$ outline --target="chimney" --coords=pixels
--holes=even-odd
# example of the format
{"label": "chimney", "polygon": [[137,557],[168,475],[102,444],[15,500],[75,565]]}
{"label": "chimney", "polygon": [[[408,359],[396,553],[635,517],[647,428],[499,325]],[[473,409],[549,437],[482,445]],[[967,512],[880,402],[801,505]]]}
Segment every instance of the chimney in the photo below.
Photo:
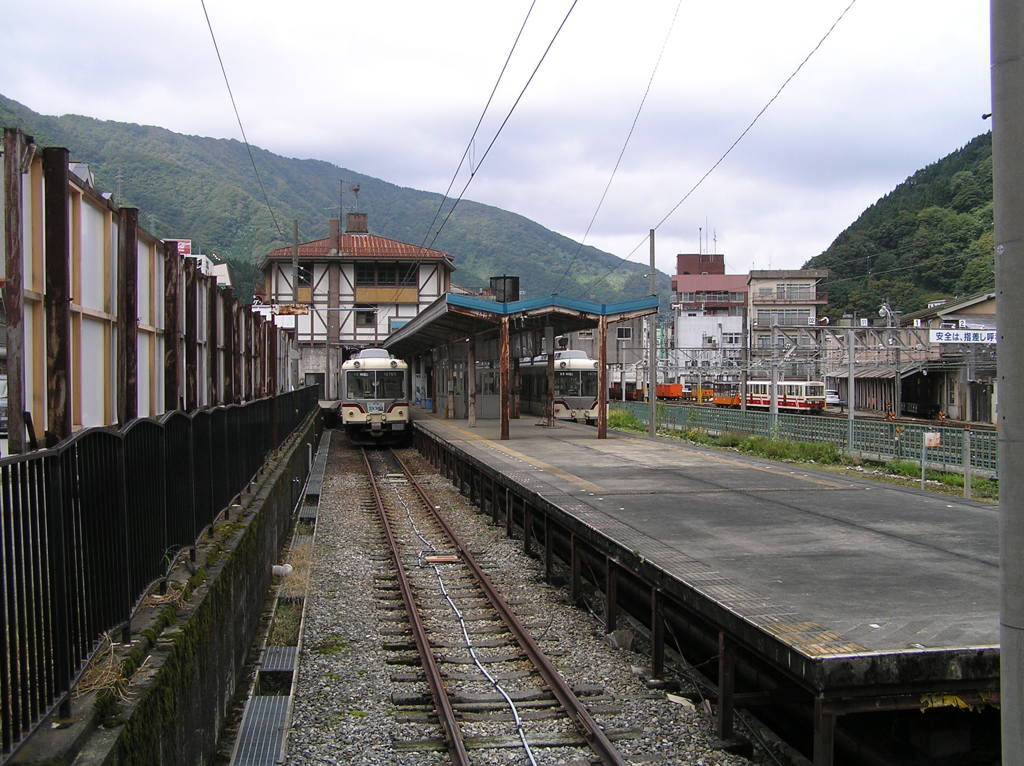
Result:
{"label": "chimney", "polygon": [[346,213],[346,232],[353,234],[364,234],[368,233],[367,222],[367,213]]}
{"label": "chimney", "polygon": [[333,217],[329,219],[329,240],[331,249],[340,250],[340,219]]}

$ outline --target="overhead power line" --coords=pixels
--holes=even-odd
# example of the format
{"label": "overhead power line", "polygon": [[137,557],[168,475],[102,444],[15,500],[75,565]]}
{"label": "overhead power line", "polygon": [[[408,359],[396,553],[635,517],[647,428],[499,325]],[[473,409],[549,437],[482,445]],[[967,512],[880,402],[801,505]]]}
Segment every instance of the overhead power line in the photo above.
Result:
{"label": "overhead power line", "polygon": [[574,0],[569,8],[530,75],[486,149],[473,169],[458,196],[431,240],[430,248],[437,238],[461,201],[466,191],[506,125],[538,71],[577,4],[578,0]]}
{"label": "overhead power line", "polygon": [[643,96],[640,101],[631,125],[610,176],[584,234],[580,241],[576,250],[555,288],[555,293],[557,293],[570,272],[584,245],[594,223],[601,209],[618,170],[652,86],[655,77],[677,19],[682,0],[678,0],[672,19],[665,36],[659,53],[653,68]]}
{"label": "overhead power line", "polygon": [[[855,3],[857,0],[851,0],[817,43],[788,77],[783,82],[776,92],[765,104],[728,148],[682,197],[651,229],[656,230],[670,218],[676,211],[703,183],[717,168],[750,131],[766,111],[779,97],[783,91],[825,42]],[[621,267],[621,262],[609,268],[603,276],[588,285],[586,289],[596,288],[608,278],[612,272]],[[645,242],[649,240],[649,235],[642,238],[622,261],[628,261]]]}
{"label": "overhead power line", "polygon": [[[421,243],[421,248],[425,244],[436,221],[464,163],[472,147],[478,131],[487,112],[524,30],[536,2],[532,0],[526,15],[511,47],[490,94],[480,115],[461,158]],[[469,165],[475,170],[472,160]]]}
{"label": "overhead power line", "polygon": [[205,0],[200,1],[223,77],[242,137],[244,142],[257,180],[262,192],[269,213],[280,238],[284,240],[285,236],[277,220],[271,205],[267,192],[256,165],[251,146],[248,141],[230,84],[226,70],[205,4]]}

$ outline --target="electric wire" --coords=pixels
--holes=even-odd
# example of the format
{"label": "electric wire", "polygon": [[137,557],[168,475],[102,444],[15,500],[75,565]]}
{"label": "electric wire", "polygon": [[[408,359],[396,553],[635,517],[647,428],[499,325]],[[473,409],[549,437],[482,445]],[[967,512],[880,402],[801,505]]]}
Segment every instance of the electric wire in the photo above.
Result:
{"label": "electric wire", "polygon": [[[783,91],[824,43],[857,1],[851,0],[817,43],[765,104],[727,149],[667,213],[651,228],[657,231],[724,161],[735,148],[750,131],[768,109],[779,97]],[[602,283],[616,270],[629,260],[644,243],[648,241],[650,235],[642,238],[634,248],[618,263],[610,267],[603,276],[585,286],[584,291],[594,289]]]}
{"label": "electric wire", "polygon": [[[471,148],[485,116],[493,100],[494,96],[505,73],[537,0],[532,0],[526,15],[511,47],[473,131],[462,156],[425,234],[421,243],[422,249],[444,205]],[[471,169],[479,165],[471,160],[470,165]]]}
{"label": "electric wire", "polygon": [[431,248],[463,198],[466,191],[480,168],[526,92],[575,8],[579,0],[574,0],[569,8],[523,87],[482,155],[470,175],[452,206],[431,239]]}
{"label": "electric wire", "polygon": [[635,129],[651,88],[676,22],[682,1],[678,0],[673,16],[665,36],[645,90],[635,114],[631,125],[607,183],[584,233],[570,261],[555,288],[553,293],[557,294],[562,284],[568,276],[582,250],[589,234],[604,203]]}
{"label": "electric wire", "polygon": [[205,4],[205,0],[200,0],[200,2],[223,77],[242,137],[245,145],[257,180],[260,187],[269,213],[280,238],[284,240],[285,236],[278,222],[271,205],[267,191],[257,168],[251,146],[248,141],[240,115],[230,84],[226,70],[212,26]]}
{"label": "electric wire", "polygon": [[[502,696],[513,715],[515,729],[531,766],[538,766],[535,757],[526,737],[524,723],[512,698],[497,679],[484,667],[477,654],[476,649],[469,634],[464,615],[449,594],[439,567],[435,563],[431,567],[438,582],[439,590],[460,624],[463,640],[476,667],[498,693]],[[417,556],[420,565],[424,566],[424,556],[436,550],[432,543],[418,528],[412,516],[411,508],[396,486],[392,485],[394,495],[405,511],[408,523],[413,533],[425,547]]]}

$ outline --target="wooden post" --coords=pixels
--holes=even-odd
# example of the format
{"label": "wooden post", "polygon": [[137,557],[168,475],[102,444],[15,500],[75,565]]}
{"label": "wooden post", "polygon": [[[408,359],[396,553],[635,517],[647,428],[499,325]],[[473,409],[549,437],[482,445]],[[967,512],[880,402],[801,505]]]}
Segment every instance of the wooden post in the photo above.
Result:
{"label": "wooden post", "polygon": [[511,392],[509,383],[510,365],[509,320],[508,315],[503,315],[500,320],[499,368],[500,372],[499,396],[500,402],[500,440],[509,440],[511,397]]}
{"label": "wooden post", "polygon": [[196,271],[197,261],[192,258],[184,258],[185,308],[185,320],[184,324],[185,334],[184,354],[185,358],[185,409],[190,410],[196,409],[199,405],[198,388],[198,321],[199,317],[198,288],[198,281]]}
{"label": "wooden post", "polygon": [[71,332],[70,309],[70,236],[69,228],[68,149],[54,147],[43,150],[43,174],[45,186],[44,210],[45,252],[45,292],[44,299],[46,334],[47,396],[47,417],[46,440],[47,446],[53,446],[71,435],[72,423],[70,400],[70,344]]}
{"label": "wooden post", "polygon": [[215,277],[206,277],[207,291],[206,309],[207,313],[207,348],[208,362],[207,367],[208,389],[207,406],[214,406],[223,401],[221,397],[222,389],[218,384],[219,379],[218,366],[218,305],[219,293]]}
{"label": "wooden post", "polygon": [[118,421],[123,426],[137,417],[138,407],[137,378],[137,344],[138,322],[137,299],[138,241],[138,209],[125,207],[120,209],[117,288],[118,310]]}
{"label": "wooden post", "polygon": [[222,330],[223,346],[223,401],[226,405],[235,402],[235,327],[233,307],[234,302],[231,287],[218,291],[220,295],[220,304],[223,326]]}
{"label": "wooden post", "polygon": [[245,373],[244,397],[247,401],[255,398],[255,372],[256,368],[254,336],[256,332],[256,327],[258,315],[248,307],[242,307],[242,313],[245,329]]}
{"label": "wooden post", "polygon": [[476,379],[475,371],[476,369],[476,340],[472,336],[467,343],[467,366],[466,371],[468,399],[467,415],[468,425],[471,429],[476,426],[477,412],[477,402]]}
{"label": "wooden post", "polygon": [[6,341],[8,385],[8,450],[10,454],[21,454],[25,447],[25,399],[24,382],[25,376],[23,307],[23,234],[22,171],[25,149],[25,139],[18,129],[4,128],[4,212],[6,267],[3,293],[7,324]]}
{"label": "wooden post", "polygon": [[175,242],[163,242],[165,300],[164,305],[164,365],[165,369],[164,410],[170,412],[178,409],[181,405],[182,388],[181,381],[181,346],[180,342],[181,312],[181,294],[180,290],[181,272],[181,259]]}
{"label": "wooden post", "polygon": [[[598,382],[597,401],[598,405],[597,422],[597,439],[607,439],[608,392],[607,379],[607,318],[602,315],[598,321]],[[624,382],[620,377],[620,382],[624,389]]]}

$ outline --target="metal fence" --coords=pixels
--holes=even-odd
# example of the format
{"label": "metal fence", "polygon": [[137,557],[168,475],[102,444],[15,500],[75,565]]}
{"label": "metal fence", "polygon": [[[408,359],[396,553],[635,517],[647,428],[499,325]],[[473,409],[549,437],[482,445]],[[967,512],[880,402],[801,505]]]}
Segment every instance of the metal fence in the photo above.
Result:
{"label": "metal fence", "polygon": [[[771,413],[761,410],[742,410],[703,406],[659,404],[656,409],[657,427],[684,430],[700,428],[717,433],[729,432],[760,435],[806,442],[832,442],[845,451],[862,456],[886,460],[897,459],[920,461],[925,433],[940,433],[940,446],[928,446],[925,452],[926,467],[962,471],[968,466],[973,473],[997,478],[998,466],[998,432],[988,429],[982,430],[932,424],[927,425],[854,418],[851,434],[850,420],[818,415],[803,415],[779,413],[774,421]],[[649,407],[648,403],[612,401],[611,408],[625,411],[644,423],[648,422]]]}
{"label": "metal fence", "polygon": [[90,427],[51,449],[0,459],[0,715],[2,754],[10,751],[57,705],[67,701],[70,689],[99,645],[103,632],[121,630],[123,641],[129,637],[131,615],[153,581],[164,576],[180,550],[194,545],[202,532],[255,475],[267,457],[318,406],[315,386],[265,399],[206,410],[168,413],[158,419],[138,419],[120,430]]}

